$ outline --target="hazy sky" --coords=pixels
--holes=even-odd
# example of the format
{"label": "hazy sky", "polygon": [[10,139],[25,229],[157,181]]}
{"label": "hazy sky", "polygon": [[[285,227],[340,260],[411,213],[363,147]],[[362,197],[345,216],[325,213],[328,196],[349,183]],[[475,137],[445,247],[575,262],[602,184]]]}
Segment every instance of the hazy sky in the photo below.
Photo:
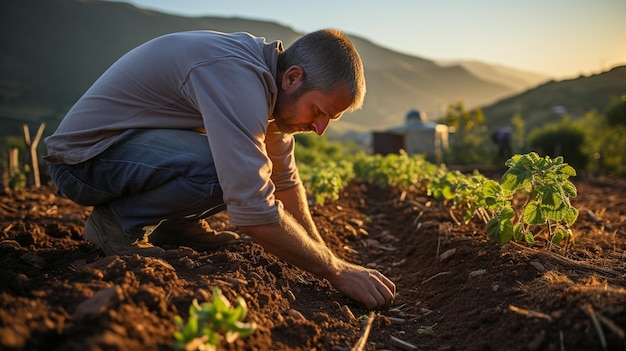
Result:
{"label": "hazy sky", "polygon": [[582,74],[598,73],[620,64],[626,64],[626,0],[388,0],[289,0],[128,0],[136,6],[186,16],[209,16],[250,18],[276,22],[303,33],[329,27],[340,29],[350,34],[361,36],[377,44],[400,52],[435,60],[470,59],[532,71],[558,78],[572,78]]}

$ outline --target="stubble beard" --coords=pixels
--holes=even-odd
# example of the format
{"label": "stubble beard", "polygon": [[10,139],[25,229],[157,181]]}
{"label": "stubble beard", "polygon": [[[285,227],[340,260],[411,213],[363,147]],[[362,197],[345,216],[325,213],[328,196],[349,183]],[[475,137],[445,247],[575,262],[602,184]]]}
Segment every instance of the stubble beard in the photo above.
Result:
{"label": "stubble beard", "polygon": [[297,118],[297,113],[295,107],[298,100],[304,93],[304,88],[300,88],[291,95],[279,94],[273,114],[275,124],[280,132],[288,134],[294,134],[311,131],[302,126],[290,123],[289,122]]}

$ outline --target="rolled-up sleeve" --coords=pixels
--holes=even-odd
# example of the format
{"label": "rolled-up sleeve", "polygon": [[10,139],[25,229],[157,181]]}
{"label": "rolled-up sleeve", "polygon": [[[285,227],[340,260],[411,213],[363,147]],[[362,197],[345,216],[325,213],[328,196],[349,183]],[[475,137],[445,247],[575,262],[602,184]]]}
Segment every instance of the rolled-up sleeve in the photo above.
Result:
{"label": "rolled-up sleeve", "polygon": [[288,189],[301,183],[297,169],[294,153],[295,143],[294,135],[279,132],[274,123],[270,123],[268,127],[266,138],[266,144],[268,155],[273,165],[273,169],[271,179],[275,186],[277,191]]}
{"label": "rolled-up sleeve", "polygon": [[[268,117],[275,101],[276,87],[273,76],[266,68],[238,58],[223,58],[210,62],[206,62],[191,70],[183,88],[184,93],[197,104],[203,119],[219,180],[231,222],[236,225],[260,225],[276,222],[279,218],[278,202],[274,198],[275,185],[272,180],[273,166],[266,143],[266,136],[268,125]],[[281,140],[270,138],[271,142],[287,142],[282,146],[276,145],[270,148],[280,154],[290,148],[288,137],[281,137]],[[283,169],[284,160],[289,158],[285,153],[271,158],[284,159],[279,168]],[[275,179],[281,183],[288,177],[284,174]]]}

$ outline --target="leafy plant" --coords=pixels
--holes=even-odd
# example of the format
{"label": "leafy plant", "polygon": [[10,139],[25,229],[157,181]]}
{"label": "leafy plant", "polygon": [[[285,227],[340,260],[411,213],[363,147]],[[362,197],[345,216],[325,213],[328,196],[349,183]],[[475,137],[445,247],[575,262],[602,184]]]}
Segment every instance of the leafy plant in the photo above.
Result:
{"label": "leafy plant", "polygon": [[247,314],[248,309],[245,300],[241,297],[237,297],[237,304],[234,308],[223,294],[219,288],[215,287],[212,290],[212,302],[199,303],[195,298],[189,308],[189,317],[186,323],[177,315],[174,321],[180,330],[174,333],[174,345],[175,349],[189,351],[193,350],[214,351],[223,339],[228,343],[232,343],[239,337],[245,337],[251,334],[256,328],[255,322],[245,323],[241,321]]}
{"label": "leafy plant", "polygon": [[30,171],[30,167],[28,165],[24,165],[18,169],[13,170],[10,174],[8,178],[8,186],[15,190],[21,190],[25,188],[27,184],[27,175]]}
{"label": "leafy plant", "polygon": [[[378,154],[353,153],[340,160],[327,160],[299,164],[300,173],[308,191],[321,204],[326,198],[337,199],[341,190],[351,179],[356,178],[364,182],[373,182],[383,187],[392,186],[407,189],[423,190],[429,195],[454,209],[463,210],[463,220],[467,222],[477,215],[486,225],[488,236],[501,243],[524,239],[531,244],[536,236],[545,230],[553,244],[574,239],[570,228],[578,217],[578,210],[571,205],[570,198],[577,196],[577,190],[568,177],[576,175],[576,171],[560,156],[553,159],[548,156],[542,157],[535,153],[514,156],[505,163],[509,168],[498,183],[475,171],[470,175],[446,169],[445,165],[437,166],[427,161],[422,154],[410,155],[402,151],[397,154],[382,155]],[[449,214],[454,217],[452,209]]]}
{"label": "leafy plant", "polygon": [[[570,198],[577,196],[577,189],[568,178],[576,175],[576,171],[559,156],[553,159],[547,156],[542,157],[533,152],[525,155],[515,155],[505,163],[510,168],[502,177],[499,183],[491,180],[485,184],[483,190],[486,209],[495,215],[487,223],[487,233],[489,237],[501,243],[524,238],[527,242],[532,243],[535,236],[531,230],[534,225],[547,229],[550,240],[554,245],[565,239],[570,240],[574,238],[570,227],[576,221],[579,211],[571,205]],[[521,205],[514,207],[513,201],[520,201]],[[516,208],[521,208],[521,213],[516,212]]]}
{"label": "leafy plant", "polygon": [[438,167],[426,160],[424,155],[420,154],[410,155],[402,150],[397,154],[389,154],[385,156],[378,154],[369,156],[362,155],[354,160],[354,173],[356,177],[366,182],[371,181],[383,187],[392,186],[407,188],[421,187],[428,183],[430,176],[436,174]]}
{"label": "leafy plant", "polygon": [[483,188],[489,179],[475,170],[471,175],[466,175],[458,171],[449,171],[444,168],[440,168],[440,172],[434,178],[433,176],[427,186],[427,194],[437,199],[442,199],[450,201],[453,209],[457,209],[464,210],[463,218],[466,223],[477,214],[485,223],[491,218],[488,213],[485,213],[485,202]]}
{"label": "leafy plant", "polygon": [[304,165],[299,167],[300,174],[304,182],[308,185],[307,188],[310,193],[315,196],[316,203],[324,204],[325,199],[338,199],[339,193],[346,183],[354,177],[353,166],[351,162],[344,160],[336,161],[328,160],[323,162],[319,163],[314,166]]}

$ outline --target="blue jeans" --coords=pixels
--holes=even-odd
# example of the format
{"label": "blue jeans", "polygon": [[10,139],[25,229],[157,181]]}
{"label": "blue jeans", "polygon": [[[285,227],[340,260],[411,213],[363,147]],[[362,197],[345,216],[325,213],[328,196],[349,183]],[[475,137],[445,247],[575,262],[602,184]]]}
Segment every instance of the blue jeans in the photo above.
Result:
{"label": "blue jeans", "polygon": [[144,235],[144,227],[155,226],[164,220],[173,221],[205,218],[226,209],[208,141],[206,135],[192,131],[168,129],[134,129],[123,132],[113,145],[99,155],[85,162],[75,165],[49,165],[50,175],[60,194],[83,206],[107,206],[113,213],[125,232],[132,239],[141,239]]}

